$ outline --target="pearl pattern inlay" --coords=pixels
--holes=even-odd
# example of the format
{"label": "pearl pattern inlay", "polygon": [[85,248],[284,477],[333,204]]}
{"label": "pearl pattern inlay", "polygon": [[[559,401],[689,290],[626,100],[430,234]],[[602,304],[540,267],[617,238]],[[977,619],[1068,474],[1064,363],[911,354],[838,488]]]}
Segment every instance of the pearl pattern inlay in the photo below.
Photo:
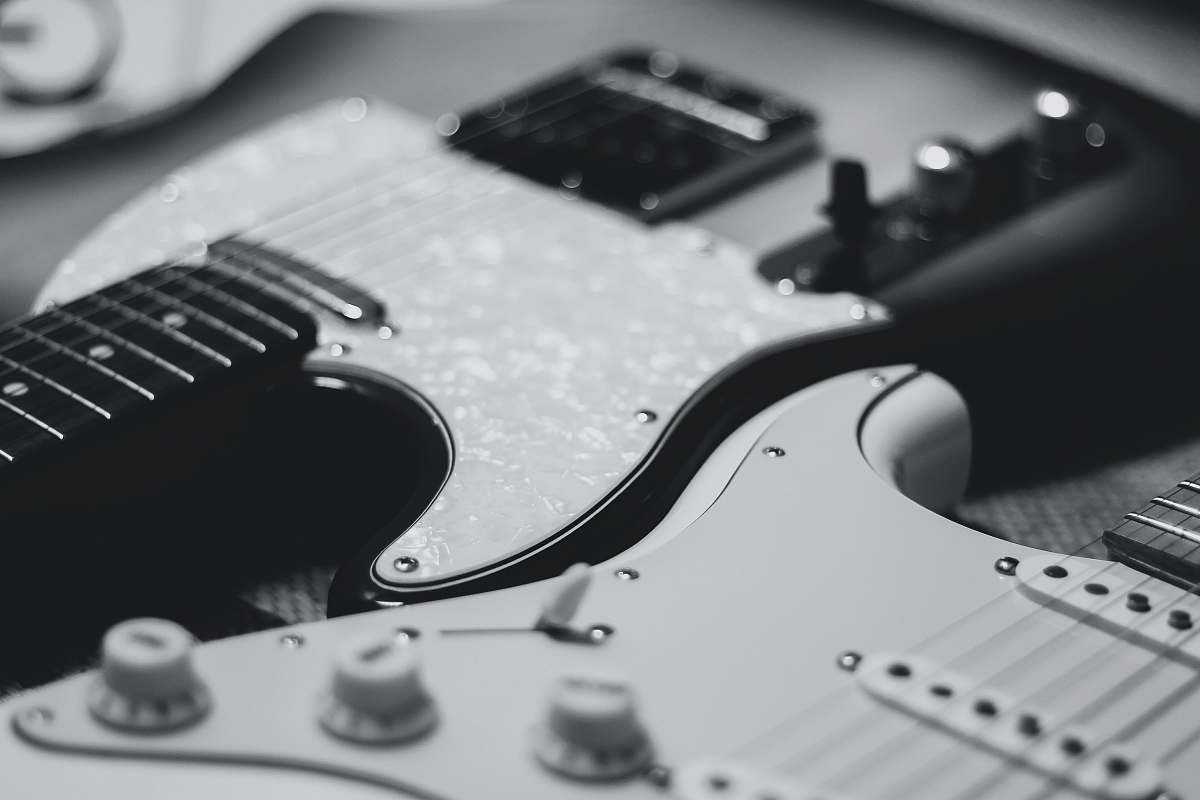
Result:
{"label": "pearl pattern inlay", "polygon": [[[382,372],[415,388],[441,412],[452,432],[456,456],[448,483],[417,523],[376,558],[376,578],[396,586],[428,583],[494,562],[545,540],[596,505],[633,472],[686,400],[713,374],[760,347],[794,337],[858,324],[883,312],[848,294],[785,296],[757,277],[747,252],[684,223],[649,227],[443,149],[429,123],[371,102],[348,116],[341,100],[284,120],[174,173],[110,218],[61,265],[38,301],[65,301],[162,259],[203,252],[204,243],[231,234],[296,254],[334,275],[350,279],[386,303],[393,328],[388,336],[322,316],[322,347],[310,357],[314,363],[329,357],[335,342],[339,361]],[[406,556],[419,565],[405,572],[394,567]]]}

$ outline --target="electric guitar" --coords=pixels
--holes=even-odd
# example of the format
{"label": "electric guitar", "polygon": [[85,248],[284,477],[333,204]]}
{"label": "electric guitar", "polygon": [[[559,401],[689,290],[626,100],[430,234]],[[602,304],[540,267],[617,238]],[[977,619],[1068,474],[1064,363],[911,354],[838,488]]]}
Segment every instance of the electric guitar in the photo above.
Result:
{"label": "electric guitar", "polygon": [[5,797],[373,797],[678,798],[685,800],[859,798],[1098,798],[1128,800],[1193,796],[1200,791],[1197,676],[1199,602],[1191,590],[1200,485],[1186,480],[1104,534],[1116,553],[1132,549],[1155,562],[1158,578],[1103,559],[1048,553],[976,533],[931,512],[896,489],[896,481],[945,487],[958,481],[969,434],[962,399],[942,380],[907,366],[831,378],[771,406],[735,435],[739,447],[715,458],[723,474],[687,502],[705,509],[692,521],[663,527],[618,559],[517,588],[249,635],[193,648],[186,632],[165,620],[123,622],[105,636],[101,668],[13,698],[0,707],[12,726],[0,742]]}
{"label": "electric guitar", "polygon": [[[1174,265],[1170,258],[1128,259],[1156,242],[1168,253],[1188,230],[1194,181],[1175,148],[1191,124],[1150,102],[1001,48],[964,63],[955,33],[880,9],[851,21],[836,9],[819,25],[800,7],[713,5],[685,40],[701,60],[666,49],[624,47],[632,24],[671,40],[675,14],[633,14],[597,37],[587,20],[572,23],[597,47],[597,57],[535,81],[563,61],[554,52],[529,59],[503,92],[432,121],[354,96],[289,116],[170,173],[106,221],[62,263],[40,295],[35,314],[0,331],[0,498],[6,530],[39,531],[9,540],[9,563],[45,568],[10,570],[7,591],[76,607],[80,587],[185,598],[218,580],[231,563],[278,569],[304,555],[341,566],[328,605],[334,614],[491,589],[553,575],[574,561],[598,562],[623,552],[662,519],[717,443],[764,406],[829,374],[910,357],[940,365],[937,354],[1044,331],[1100,297],[1120,297]],[[887,42],[923,56],[903,77],[905,113],[871,113],[896,91],[858,59]],[[805,80],[795,35],[850,82]],[[740,59],[725,37],[735,28],[775,43]],[[1097,91],[1087,106],[1069,91],[1037,91],[1056,78]],[[935,124],[956,134],[930,137],[912,159],[907,151]],[[294,31],[293,48],[317,29]],[[978,80],[997,88],[982,98]]]}

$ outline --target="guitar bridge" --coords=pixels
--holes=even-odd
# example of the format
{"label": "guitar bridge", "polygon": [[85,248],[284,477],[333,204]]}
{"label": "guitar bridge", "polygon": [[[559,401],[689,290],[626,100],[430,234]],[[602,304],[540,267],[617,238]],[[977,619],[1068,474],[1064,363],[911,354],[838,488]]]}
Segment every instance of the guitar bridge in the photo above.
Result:
{"label": "guitar bridge", "polygon": [[206,266],[234,277],[255,280],[266,288],[286,295],[288,299],[314,305],[337,316],[343,322],[354,325],[378,326],[386,323],[387,315],[384,304],[350,282],[332,275],[291,255],[261,245],[230,237],[209,245]]}

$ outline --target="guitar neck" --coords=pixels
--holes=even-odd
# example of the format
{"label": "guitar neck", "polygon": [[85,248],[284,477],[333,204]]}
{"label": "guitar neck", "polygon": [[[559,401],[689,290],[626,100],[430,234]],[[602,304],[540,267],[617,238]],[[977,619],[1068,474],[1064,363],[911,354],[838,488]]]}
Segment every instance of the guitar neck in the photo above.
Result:
{"label": "guitar neck", "polygon": [[211,258],[199,266],[170,265],[152,268],[75,300],[0,329],[0,475],[12,475],[17,467],[54,457],[66,445],[75,445],[118,425],[135,422],[148,413],[218,389],[240,378],[298,359],[315,345],[316,321],[305,311],[280,297],[270,283],[238,269],[228,256]]}
{"label": "guitar neck", "polygon": [[1192,590],[1200,583],[1200,472],[1153,498],[1141,508],[1125,515],[1121,523],[1104,532],[1104,541],[1114,558],[1171,583]]}

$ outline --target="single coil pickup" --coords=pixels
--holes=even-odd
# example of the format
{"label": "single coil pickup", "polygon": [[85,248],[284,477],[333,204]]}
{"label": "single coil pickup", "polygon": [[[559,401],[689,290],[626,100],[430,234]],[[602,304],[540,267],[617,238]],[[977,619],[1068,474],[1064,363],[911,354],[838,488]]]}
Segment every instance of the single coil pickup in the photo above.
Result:
{"label": "single coil pickup", "polygon": [[1096,733],[1076,724],[1062,724],[1047,711],[1020,702],[992,687],[979,685],[920,657],[882,653],[865,657],[855,672],[861,687],[871,696],[884,703],[969,744],[992,753],[1053,780],[1104,800],[1148,800],[1163,791],[1161,767],[1122,743],[1104,743]]}
{"label": "single coil pickup", "polygon": [[235,276],[254,279],[307,301],[337,316],[344,322],[355,325],[379,326],[386,322],[387,310],[384,304],[351,282],[334,276],[289,254],[234,237],[208,244],[208,266]]}
{"label": "single coil pickup", "polygon": [[1200,598],[1120,564],[1093,561],[1088,559],[1047,556],[1026,559],[1017,566],[1018,591],[1033,601],[1068,614],[1086,624],[1119,636],[1124,642],[1146,648],[1194,668],[1200,668],[1200,637],[1196,629],[1200,624]]}

